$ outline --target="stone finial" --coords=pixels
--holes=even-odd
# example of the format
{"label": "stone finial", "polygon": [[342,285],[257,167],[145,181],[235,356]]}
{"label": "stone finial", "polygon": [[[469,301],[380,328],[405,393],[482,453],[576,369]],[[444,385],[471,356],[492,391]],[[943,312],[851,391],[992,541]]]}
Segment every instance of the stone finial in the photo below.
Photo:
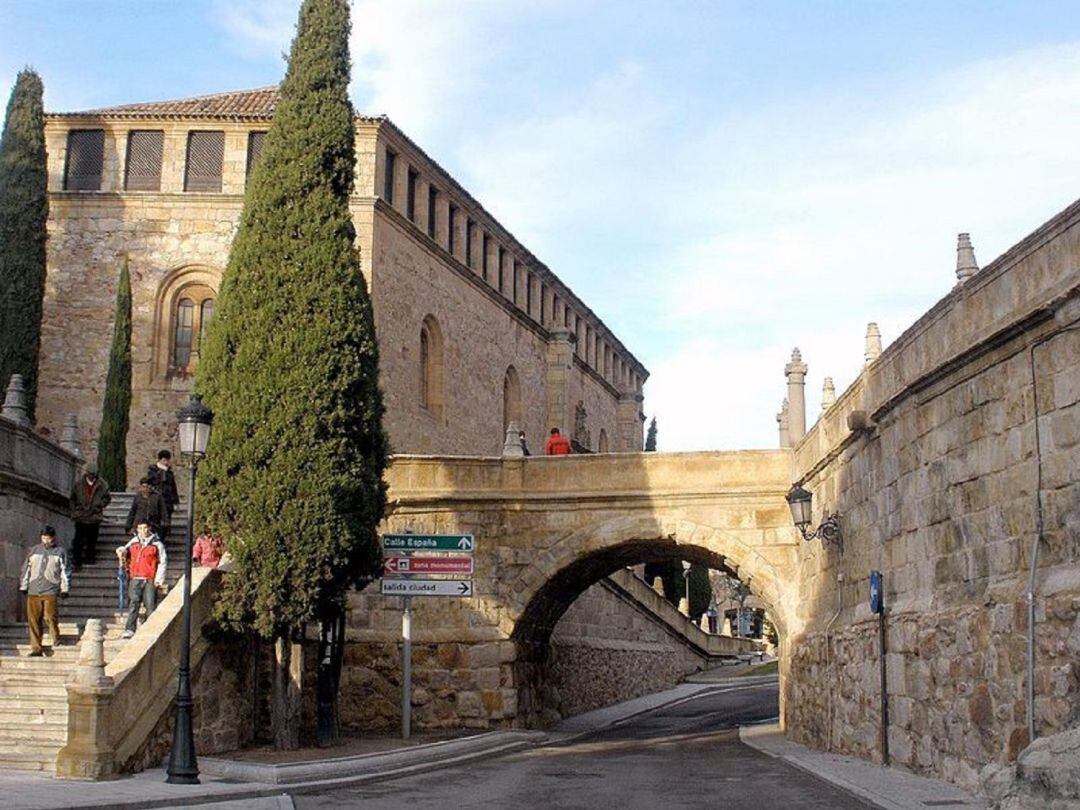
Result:
{"label": "stone finial", "polygon": [[655,593],[662,598],[665,598],[665,593],[663,581],[659,576],[653,578],[652,588]]}
{"label": "stone finial", "polygon": [[780,448],[787,448],[791,446],[789,430],[789,408],[788,399],[784,398],[781,409],[776,416],[778,424]]}
{"label": "stone finial", "polygon": [[22,375],[13,373],[7,388],[5,398],[0,415],[9,420],[23,427],[32,427],[28,414],[26,403],[26,393]]}
{"label": "stone finial", "polygon": [[686,617],[689,617],[689,604],[687,598],[683,596],[679,598],[678,611]]}
{"label": "stone finial", "polygon": [[60,445],[74,455],[82,459],[82,456],[78,432],[78,422],[76,414],[69,414],[65,419],[60,438]]}
{"label": "stone finial", "polygon": [[957,285],[964,283],[967,279],[975,275],[979,271],[969,233],[959,233],[957,241],[957,260],[956,269]]}
{"label": "stone finial", "polygon": [[86,623],[82,637],[79,657],[72,682],[85,686],[109,687],[113,685],[113,679],[105,675],[104,646],[104,636],[102,620],[95,618],[89,618]]}
{"label": "stone finial", "polygon": [[709,631],[709,626],[708,617],[703,614],[700,619],[699,626],[702,631],[708,633]]}
{"label": "stone finial", "polygon": [[788,396],[788,429],[789,441],[793,445],[803,438],[806,432],[805,379],[808,367],[802,360],[801,354],[798,348],[793,348],[791,359],[785,366],[785,374],[787,378]]}
{"label": "stone finial", "polygon": [[502,453],[503,458],[524,458],[524,452],[521,446],[520,433],[520,428],[515,421],[510,421],[507,427]]}
{"label": "stone finial", "polygon": [[865,340],[865,348],[864,355],[866,364],[869,364],[876,360],[882,353],[882,344],[880,331],[876,322],[870,322],[867,326]]}
{"label": "stone finial", "polygon": [[836,393],[834,383],[831,377],[824,377],[822,396],[822,412],[831,407],[836,401]]}

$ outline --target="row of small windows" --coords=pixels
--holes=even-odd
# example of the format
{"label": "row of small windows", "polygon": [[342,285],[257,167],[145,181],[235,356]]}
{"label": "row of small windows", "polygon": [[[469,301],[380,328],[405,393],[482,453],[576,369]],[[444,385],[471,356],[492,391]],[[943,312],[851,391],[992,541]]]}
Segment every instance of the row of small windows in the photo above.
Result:
{"label": "row of small windows", "polygon": [[[184,188],[186,192],[221,193],[224,159],[225,133],[219,130],[193,130],[188,133],[185,157]],[[72,191],[98,191],[102,188],[105,136],[104,129],[70,130],[68,134],[63,188]],[[127,133],[127,150],[123,185],[125,191],[161,191],[164,133],[160,130],[132,130]],[[266,131],[248,132],[246,171],[245,177],[249,176],[263,148]]]}
{"label": "row of small windows", "polygon": [[[440,225],[445,225],[444,247],[453,256],[463,261],[468,268],[479,271],[482,278],[545,327],[571,329],[577,337],[577,355],[610,382],[636,390],[639,383],[638,376],[610,345],[603,343],[579,315],[537,276],[526,269],[501,246],[493,247],[492,236],[481,231],[478,239],[476,232],[480,227],[471,217],[465,216],[455,204],[449,202],[445,208],[446,223],[440,223],[441,191],[429,182],[427,189],[425,226],[428,237],[440,241]],[[384,152],[382,198],[387,204],[396,207],[396,186],[400,171],[399,155],[387,147]],[[411,166],[405,166],[404,215],[418,226],[418,195],[420,191],[420,173]]]}

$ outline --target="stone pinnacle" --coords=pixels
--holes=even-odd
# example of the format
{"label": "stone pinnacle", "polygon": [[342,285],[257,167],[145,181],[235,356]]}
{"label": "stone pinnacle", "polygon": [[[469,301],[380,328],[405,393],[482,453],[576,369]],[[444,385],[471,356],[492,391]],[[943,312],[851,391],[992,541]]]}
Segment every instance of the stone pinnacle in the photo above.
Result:
{"label": "stone pinnacle", "polygon": [[968,233],[959,233],[957,243],[957,260],[956,269],[957,285],[961,284],[974,275],[979,271],[972,244]]}
{"label": "stone pinnacle", "polygon": [[823,385],[822,398],[821,406],[823,411],[831,407],[836,401],[836,393],[834,383],[832,377],[825,377]]}
{"label": "stone pinnacle", "polygon": [[867,364],[871,363],[881,355],[882,351],[882,344],[880,331],[876,322],[872,322],[867,325],[865,340],[865,349],[864,356]]}

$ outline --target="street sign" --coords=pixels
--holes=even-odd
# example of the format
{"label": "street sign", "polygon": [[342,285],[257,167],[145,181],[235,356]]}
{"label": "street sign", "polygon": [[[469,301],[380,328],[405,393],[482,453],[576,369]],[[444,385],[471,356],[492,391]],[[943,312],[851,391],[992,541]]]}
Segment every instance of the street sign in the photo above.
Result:
{"label": "street sign", "polygon": [[468,556],[427,557],[388,556],[383,559],[384,570],[387,574],[412,575],[435,575],[442,574],[462,576],[474,574],[474,557]]}
{"label": "street sign", "polygon": [[471,597],[473,593],[473,582],[469,580],[395,579],[383,578],[382,583],[382,595],[407,596],[407,597],[418,596]]}
{"label": "street sign", "polygon": [[448,535],[396,534],[382,536],[381,541],[384,552],[393,551],[452,551],[472,554],[475,549],[475,540],[473,535],[464,535],[460,534]]}
{"label": "street sign", "polygon": [[882,614],[884,609],[883,600],[883,581],[882,574],[878,571],[872,571],[870,575],[869,586],[869,593],[870,607],[873,614]]}

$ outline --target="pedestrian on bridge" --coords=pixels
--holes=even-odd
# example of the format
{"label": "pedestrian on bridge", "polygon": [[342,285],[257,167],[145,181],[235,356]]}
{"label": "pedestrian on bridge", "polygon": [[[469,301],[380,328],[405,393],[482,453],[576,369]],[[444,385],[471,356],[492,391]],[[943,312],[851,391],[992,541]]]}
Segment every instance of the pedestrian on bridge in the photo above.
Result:
{"label": "pedestrian on bridge", "polygon": [[571,454],[572,450],[570,442],[563,436],[558,427],[552,427],[546,444],[545,451],[545,455],[567,455]]}
{"label": "pedestrian on bridge", "polygon": [[164,589],[167,559],[166,550],[148,520],[144,519],[137,524],[137,533],[124,545],[116,549],[117,558],[123,563],[127,559],[129,575],[128,593],[129,605],[126,625],[122,637],[126,639],[132,637],[135,632],[140,606],[145,606],[147,618],[153,612],[157,603],[158,589]]}
{"label": "pedestrian on bridge", "polygon": [[111,500],[107,482],[98,476],[97,465],[91,462],[86,465],[83,475],[75,482],[70,499],[70,507],[75,526],[75,533],[72,545],[73,569],[77,571],[85,564],[93,564],[96,560],[96,546],[105,508]]}
{"label": "pedestrian on bridge", "polygon": [[39,657],[43,655],[42,640],[42,622],[47,626],[54,647],[59,646],[60,640],[57,601],[58,596],[67,598],[70,585],[70,566],[67,551],[56,543],[56,532],[52,526],[45,526],[41,532],[40,543],[30,551],[23,565],[19,588],[21,592],[27,595],[27,616],[31,646],[30,657]]}

